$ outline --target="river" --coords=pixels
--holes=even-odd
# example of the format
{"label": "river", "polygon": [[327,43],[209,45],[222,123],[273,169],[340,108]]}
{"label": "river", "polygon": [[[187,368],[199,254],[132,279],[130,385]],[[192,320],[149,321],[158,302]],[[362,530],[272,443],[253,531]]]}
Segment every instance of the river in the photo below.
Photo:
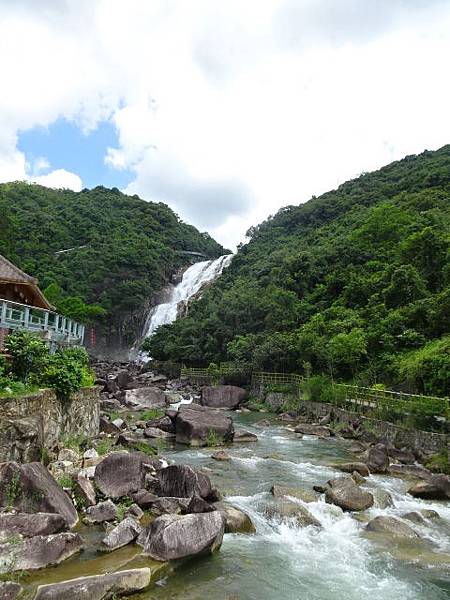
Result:
{"label": "river", "polygon": [[[355,460],[347,449],[351,442],[334,438],[322,439],[305,436],[301,439],[272,416],[270,427],[257,424],[266,414],[232,413],[237,425],[258,434],[259,442],[229,446],[226,451],[233,459],[219,462],[211,458],[214,448],[197,449],[175,446],[161,452],[170,461],[189,464],[206,470],[212,481],[223,493],[227,501],[247,512],[258,529],[255,535],[226,534],[220,552],[213,556],[189,561],[176,567],[174,572],[160,580],[154,588],[132,598],[138,600],[440,600],[450,597],[450,503],[417,500],[406,495],[407,483],[397,478],[377,475],[368,477],[365,485],[376,496],[384,490],[392,494],[394,506],[382,510],[376,506],[365,513],[356,517],[322,501],[307,504],[308,509],[324,525],[320,530],[314,527],[298,528],[292,523],[270,520],[265,515],[264,510],[271,498],[269,491],[272,485],[277,484],[308,489],[342,474],[329,466],[333,462]],[[133,565],[140,548],[133,544],[107,555],[98,554],[97,548],[104,532],[81,525],[81,533],[87,542],[86,551],[56,568],[37,572],[28,579],[29,590],[39,584],[136,566],[145,566],[145,560]],[[433,509],[439,513],[440,519],[428,520],[422,525],[409,522],[422,539],[397,541],[365,532],[366,521],[380,514],[397,516],[422,509]]]}

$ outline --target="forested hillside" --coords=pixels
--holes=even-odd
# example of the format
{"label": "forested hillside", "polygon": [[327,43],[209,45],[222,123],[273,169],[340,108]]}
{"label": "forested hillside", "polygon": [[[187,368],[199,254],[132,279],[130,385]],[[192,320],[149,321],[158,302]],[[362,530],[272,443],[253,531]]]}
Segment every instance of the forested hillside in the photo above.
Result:
{"label": "forested hillside", "polygon": [[250,231],[251,241],[240,249],[228,270],[191,308],[187,318],[161,328],[149,343],[151,355],[160,359],[169,359],[200,365],[227,360],[247,361],[252,367],[276,371],[324,373],[335,378],[370,384],[381,382],[401,388],[444,395],[450,393],[450,145],[437,151],[411,156],[341,185],[338,189],[299,206],[289,206]]}
{"label": "forested hillside", "polygon": [[[197,251],[213,258],[226,252],[206,233],[201,233],[192,226],[182,222],[166,204],[145,201],[136,196],[126,196],[116,189],[100,187],[76,193],[69,190],[55,190],[36,185],[15,182],[0,185],[0,251],[21,268],[39,279],[40,285],[61,312],[84,321],[100,324],[100,329],[110,334],[128,337],[131,342],[135,333],[130,325],[130,316],[142,310],[151,297],[160,290],[177,268],[187,264],[188,258],[178,251]],[[70,252],[55,253],[73,248]]]}

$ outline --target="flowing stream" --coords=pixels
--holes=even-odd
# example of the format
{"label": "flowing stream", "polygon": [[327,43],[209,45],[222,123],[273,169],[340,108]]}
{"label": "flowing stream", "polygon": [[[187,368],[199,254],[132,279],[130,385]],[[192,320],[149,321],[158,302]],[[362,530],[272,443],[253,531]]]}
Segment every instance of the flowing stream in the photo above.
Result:
{"label": "flowing stream", "polygon": [[[258,443],[236,445],[226,449],[233,459],[227,462],[211,460],[212,449],[182,449],[178,447],[166,453],[167,459],[207,469],[213,482],[226,496],[226,500],[247,512],[257,527],[256,535],[226,534],[220,551],[217,555],[188,562],[160,582],[156,588],[138,596],[140,600],[332,600],[439,600],[450,597],[450,503],[417,500],[405,494],[408,484],[400,479],[384,476],[372,476],[367,479],[367,487],[376,496],[384,490],[392,494],[394,506],[384,509],[374,507],[365,513],[365,522],[322,501],[305,505],[324,526],[319,530],[313,527],[301,528],[292,523],[269,520],[263,510],[271,500],[270,489],[273,484],[310,489],[314,485],[343,474],[330,467],[331,463],[355,458],[346,450],[349,442],[332,439],[321,440],[306,436],[301,439],[276,422],[267,427],[258,426],[261,415],[233,415],[238,423],[259,436]],[[421,540],[400,540],[366,533],[364,529],[368,519],[380,515],[397,516],[425,508],[436,510],[441,518],[418,525],[406,520],[421,536]]]}
{"label": "flowing stream", "polygon": [[[376,496],[375,506],[362,514],[350,514],[321,500],[306,506],[322,524],[322,529],[312,527],[300,528],[294,524],[268,519],[264,509],[271,500],[270,487],[275,484],[308,489],[342,474],[331,467],[331,463],[354,459],[347,449],[351,442],[333,438],[321,440],[307,435],[300,439],[285,426],[270,418],[271,425],[257,425],[263,415],[233,413],[236,424],[258,435],[259,442],[233,445],[225,449],[232,460],[218,462],[211,458],[214,448],[195,449],[172,444],[160,452],[169,461],[188,464],[204,469],[229,502],[247,512],[258,529],[254,535],[226,534],[221,549],[216,555],[203,557],[180,564],[168,576],[164,572],[155,587],[132,597],[138,600],[442,600],[450,598],[450,503],[417,500],[406,494],[407,481],[387,476],[370,476],[364,485]],[[104,528],[78,527],[86,543],[85,552],[53,569],[47,569],[30,574],[28,590],[40,584],[123,569],[146,566],[148,559],[139,559],[140,548],[133,544],[106,555],[98,551]],[[399,540],[365,532],[366,521],[378,515],[398,515],[427,508],[437,511],[440,518],[417,524],[406,520],[420,535],[421,539]],[[394,505],[384,509],[378,508],[377,496],[387,490],[393,497]]]}
{"label": "flowing stream", "polygon": [[156,331],[159,326],[171,323],[176,320],[178,311],[179,304],[187,301],[193,296],[207,283],[216,279],[230,263],[233,255],[231,254],[222,256],[217,259],[199,262],[195,263],[184,272],[181,282],[172,289],[168,302],[160,304],[152,309],[146,324],[146,328],[145,337],[150,337]]}

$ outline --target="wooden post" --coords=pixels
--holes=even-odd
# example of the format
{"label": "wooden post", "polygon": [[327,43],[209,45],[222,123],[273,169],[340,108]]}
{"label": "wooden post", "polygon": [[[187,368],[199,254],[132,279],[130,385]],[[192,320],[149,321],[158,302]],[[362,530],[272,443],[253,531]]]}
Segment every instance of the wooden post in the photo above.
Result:
{"label": "wooden post", "polygon": [[23,324],[25,328],[28,328],[29,326],[29,314],[30,310],[29,307],[25,307],[24,312],[24,317]]}

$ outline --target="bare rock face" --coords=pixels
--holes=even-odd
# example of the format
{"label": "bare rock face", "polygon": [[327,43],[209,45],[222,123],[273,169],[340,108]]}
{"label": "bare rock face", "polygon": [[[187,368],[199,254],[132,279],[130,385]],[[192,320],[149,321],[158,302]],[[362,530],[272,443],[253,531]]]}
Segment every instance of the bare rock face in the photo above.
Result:
{"label": "bare rock face", "polygon": [[211,482],[208,476],[188,465],[172,465],[160,470],[158,473],[160,488],[162,496],[168,496],[180,498],[190,498],[196,494],[204,499],[210,497],[212,490]]}
{"label": "bare rock face", "polygon": [[123,520],[115,527],[114,527],[102,541],[103,549],[112,550],[120,548],[130,543],[136,539],[142,531],[142,527],[137,520],[130,516]]}
{"label": "bare rock face", "polygon": [[442,474],[435,474],[430,477],[429,481],[420,482],[412,486],[408,491],[408,493],[417,498],[436,500],[445,500],[450,499],[450,476]]}
{"label": "bare rock face", "polygon": [[59,533],[54,535],[44,536],[36,536],[31,538],[27,538],[17,542],[0,544],[0,573],[13,572],[25,570],[35,570],[59,564],[82,549],[83,545],[81,537],[77,534],[71,533]]}
{"label": "bare rock face", "polygon": [[147,489],[141,489],[131,495],[133,500],[140,508],[145,510],[150,509],[152,505],[158,498],[155,494],[150,493]]}
{"label": "bare rock face", "polygon": [[371,473],[385,473],[389,466],[390,460],[389,462],[388,448],[383,444],[379,443],[369,448],[367,458],[367,465]]}
{"label": "bare rock face", "polygon": [[0,513],[0,541],[15,535],[19,535],[25,537],[32,537],[38,535],[50,535],[67,529],[67,524],[65,520],[61,515],[52,513],[37,513],[33,514],[25,513]]}
{"label": "bare rock face", "polygon": [[90,523],[98,523],[115,520],[117,517],[117,507],[111,500],[107,500],[96,505],[88,508],[87,507],[85,520]]}
{"label": "bare rock face", "polygon": [[166,399],[164,394],[160,389],[153,387],[141,387],[141,388],[125,390],[123,398],[123,403],[130,408],[138,410],[158,408],[166,408]]}
{"label": "bare rock face", "polygon": [[176,442],[193,446],[205,446],[213,440],[218,443],[232,442],[234,434],[233,420],[228,416],[217,410],[193,404],[181,406],[177,414],[175,422],[176,434]]}
{"label": "bare rock face", "polygon": [[152,505],[151,510],[152,514],[159,516],[165,514],[181,514],[187,507],[189,503],[189,498],[165,497],[158,498]]}
{"label": "bare rock face", "polygon": [[409,538],[418,538],[419,536],[410,526],[395,517],[383,516],[378,516],[369,522],[366,527],[367,531],[391,535],[396,537]]}
{"label": "bare rock face", "polygon": [[144,546],[144,553],[157,560],[162,561],[180,559],[204,554],[213,553],[219,549],[222,543],[224,531],[224,520],[219,511],[199,514],[191,514],[183,516],[177,515],[164,515],[154,520],[148,528],[147,535]]}
{"label": "bare rock face", "polygon": [[95,471],[95,483],[98,489],[107,497],[115,499],[125,496],[144,488],[145,476],[148,471],[148,467],[155,470],[161,466],[161,462],[157,459],[149,456],[141,452],[117,452],[109,455],[98,464]]}
{"label": "bare rock face", "polygon": [[144,431],[144,436],[148,438],[172,439],[175,439],[175,433],[171,433],[158,428],[152,427],[147,427]]}
{"label": "bare rock face", "polygon": [[326,502],[334,504],[346,511],[361,511],[365,510],[373,505],[374,501],[372,494],[362,489],[355,483],[351,477],[341,477],[328,481],[328,487],[325,492],[325,496]]}
{"label": "bare rock face", "polygon": [[58,600],[71,598],[75,600],[99,600],[133,594],[146,589],[150,585],[151,579],[151,570],[148,568],[141,568],[87,577],[83,577],[54,584],[43,585],[39,586],[34,600]]}
{"label": "bare rock face", "polygon": [[78,521],[78,515],[71,500],[50,474],[43,464],[37,462],[20,465],[14,462],[0,463],[0,507],[11,506],[21,512],[30,513],[42,512],[60,514],[71,529]]}
{"label": "bare rock face", "polygon": [[216,408],[234,409],[238,407],[240,403],[244,401],[247,397],[247,392],[242,388],[230,385],[219,385],[215,386],[207,386],[202,389],[201,398],[201,405]]}

